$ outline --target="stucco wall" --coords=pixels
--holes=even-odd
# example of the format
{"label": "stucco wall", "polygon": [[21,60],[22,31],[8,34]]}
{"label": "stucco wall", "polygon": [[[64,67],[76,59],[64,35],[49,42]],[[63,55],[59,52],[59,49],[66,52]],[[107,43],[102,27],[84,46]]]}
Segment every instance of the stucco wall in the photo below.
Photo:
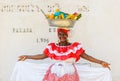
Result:
{"label": "stucco wall", "polygon": [[[0,52],[0,81],[10,81],[10,76],[18,56],[20,55],[27,54],[37,54],[42,53],[43,48],[50,42],[53,41],[57,41],[56,28],[52,27],[49,26],[47,21],[43,14],[41,13],[40,9],[43,9],[47,14],[49,10],[55,10],[53,9],[59,6],[61,10],[69,13],[78,12],[82,12],[82,18],[76,22],[73,29],[72,30],[72,36],[70,37],[70,41],[73,42],[73,41],[77,41],[81,42],[86,51],[86,53],[99,59],[105,60],[111,64],[111,70],[112,76],[114,81],[119,81],[120,79],[120,69],[119,71],[120,65],[119,60],[120,46],[120,36],[119,38],[120,32],[119,24],[120,18],[120,12],[119,7],[120,1],[118,0],[88,0],[0,0]],[[48,8],[48,6],[50,7],[52,8]],[[85,60],[80,60],[83,61]]]}

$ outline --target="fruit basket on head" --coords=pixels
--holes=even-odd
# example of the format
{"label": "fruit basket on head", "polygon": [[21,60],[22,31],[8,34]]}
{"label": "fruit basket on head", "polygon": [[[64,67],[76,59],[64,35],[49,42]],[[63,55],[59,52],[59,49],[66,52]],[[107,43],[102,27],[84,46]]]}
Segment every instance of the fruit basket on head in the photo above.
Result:
{"label": "fruit basket on head", "polygon": [[49,26],[56,27],[60,27],[69,28],[73,28],[76,21],[81,18],[81,14],[76,13],[76,12],[72,14],[70,14],[63,12],[58,9],[56,9],[54,13],[49,14],[45,14],[43,10],[41,10],[44,15],[47,19],[49,24]]}

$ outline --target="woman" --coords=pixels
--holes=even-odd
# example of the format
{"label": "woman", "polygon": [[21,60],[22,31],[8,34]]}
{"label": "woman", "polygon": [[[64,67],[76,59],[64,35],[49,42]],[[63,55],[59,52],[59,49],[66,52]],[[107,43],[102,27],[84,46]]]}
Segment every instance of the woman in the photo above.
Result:
{"label": "woman", "polygon": [[80,60],[80,56],[81,57],[89,61],[100,64],[104,67],[107,68],[111,69],[109,67],[109,63],[105,62],[106,61],[99,60],[93,57],[86,54],[84,49],[82,47],[80,43],[76,42],[70,43],[67,38],[68,38],[68,34],[69,30],[67,29],[62,28],[58,28],[57,33],[58,31],[58,35],[59,41],[58,43],[52,43],[48,44],[48,45],[44,50],[43,54],[35,55],[23,55],[19,57],[19,61],[23,61],[27,59],[32,59],[36,60],[48,58],[48,57],[51,58],[51,59],[56,61],[56,63],[52,64],[48,69],[43,79],[43,81],[80,81],[77,71],[76,66],[75,68],[75,63]]}

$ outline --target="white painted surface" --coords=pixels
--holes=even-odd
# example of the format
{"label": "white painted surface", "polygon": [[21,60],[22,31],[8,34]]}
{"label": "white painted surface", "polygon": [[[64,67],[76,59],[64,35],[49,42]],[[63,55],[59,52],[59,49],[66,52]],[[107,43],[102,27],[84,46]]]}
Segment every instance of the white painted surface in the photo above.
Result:
{"label": "white painted surface", "polygon": [[[82,12],[83,16],[82,17],[79,21],[77,21],[74,27],[72,32],[72,36],[70,39],[71,43],[73,41],[77,41],[81,42],[87,53],[88,54],[97,58],[100,59],[107,61],[111,64],[111,68],[112,76],[114,81],[119,81],[120,79],[120,69],[119,71],[120,65],[119,60],[120,46],[120,36],[119,38],[120,32],[119,24],[120,18],[120,12],[119,7],[120,1],[118,0],[103,0],[105,1],[97,0],[75,0],[77,1],[71,0],[19,0],[21,1],[15,0],[0,0],[0,9],[3,9],[3,5],[13,5],[15,6],[13,10],[15,10],[17,5],[30,5],[29,9],[34,9],[34,12],[18,12],[20,11],[6,12],[7,11],[2,12],[0,11],[0,56],[0,81],[9,81],[11,74],[11,73],[19,55],[28,54],[35,54],[42,53],[43,48],[47,45],[47,42],[42,42],[41,44],[41,38],[45,39],[49,39],[49,41],[56,41],[57,43],[57,36],[55,32],[50,32],[49,31],[49,26],[47,21],[44,16],[41,12],[37,12],[36,6],[34,5],[38,5],[40,9],[41,7],[46,13],[48,9],[47,4],[51,6],[56,4],[57,2],[60,6],[61,10],[70,13],[72,13],[79,10],[77,9],[82,6],[80,5],[86,6],[89,8],[89,12]],[[25,29],[30,28],[32,29],[32,33],[26,32],[28,33],[17,33],[13,32],[13,28],[20,29],[18,28]],[[37,43],[37,39],[39,39],[39,43]],[[83,59],[81,62],[84,61]],[[52,30],[53,31],[53,27]]]}

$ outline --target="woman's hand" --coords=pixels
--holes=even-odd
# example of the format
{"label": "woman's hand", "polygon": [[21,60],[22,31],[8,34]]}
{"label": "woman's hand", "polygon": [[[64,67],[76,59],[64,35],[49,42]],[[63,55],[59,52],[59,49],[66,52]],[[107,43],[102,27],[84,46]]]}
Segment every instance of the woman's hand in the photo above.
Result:
{"label": "woman's hand", "polygon": [[110,70],[109,64],[110,66],[110,64],[104,61],[103,62],[102,60],[100,64],[104,67],[109,69]]}
{"label": "woman's hand", "polygon": [[110,64],[106,62],[95,58],[91,56],[86,54],[87,53],[84,53],[80,56],[83,58],[92,62],[100,64],[104,67],[110,69],[109,64],[110,66]]}
{"label": "woman's hand", "polygon": [[28,55],[24,55],[17,57],[19,58],[18,61],[23,61],[27,59],[28,57]]}
{"label": "woman's hand", "polygon": [[19,61],[23,61],[27,59],[39,60],[44,59],[49,57],[44,54],[38,54],[36,55],[25,55],[19,56],[18,62]]}

